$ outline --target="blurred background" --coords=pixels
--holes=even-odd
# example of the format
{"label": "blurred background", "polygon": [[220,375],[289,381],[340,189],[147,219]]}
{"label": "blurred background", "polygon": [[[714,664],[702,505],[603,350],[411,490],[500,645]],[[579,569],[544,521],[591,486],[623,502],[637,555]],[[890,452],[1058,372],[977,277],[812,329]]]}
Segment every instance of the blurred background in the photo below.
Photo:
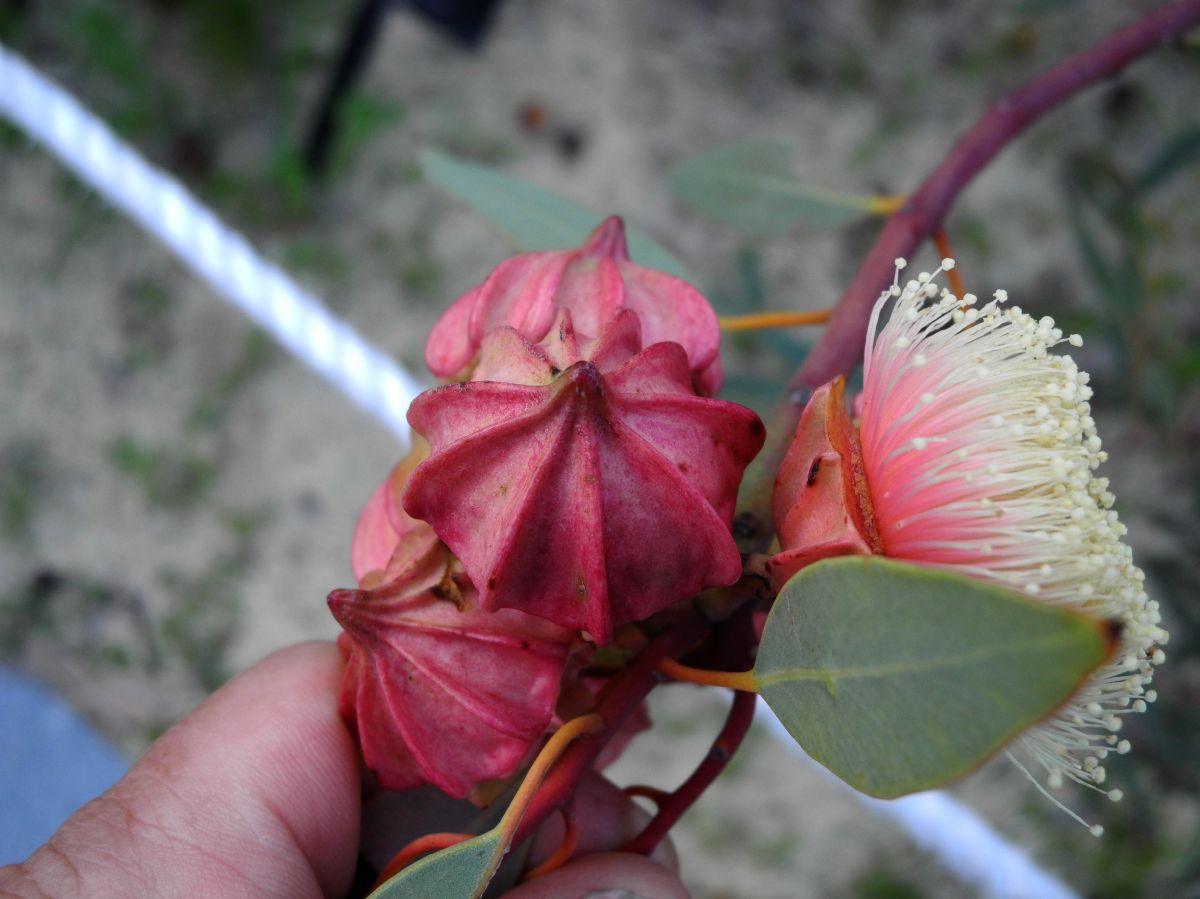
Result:
{"label": "blurred background", "polygon": [[[835,301],[879,228],[878,219],[837,223],[812,213],[717,216],[694,157],[731,141],[782,141],[785,176],[817,190],[891,194],[911,190],[990,101],[1155,4],[1092,1],[658,0],[654,3],[504,0],[486,18],[453,20],[449,4],[242,0],[0,0],[0,39],[69,89],[361,331],[417,373],[425,335],[441,310],[513,251],[512,245],[422,175],[420,151],[433,147],[556,191],[602,214],[618,213],[675,252],[722,312],[821,308]],[[281,645],[336,634],[323,597],[350,582],[348,543],[359,509],[399,455],[394,438],[214,296],[169,255],[15,130],[0,123],[0,663],[49,683],[130,758],[229,676]],[[1091,373],[1119,511],[1172,633],[1155,708],[1127,722],[1134,752],[1109,767],[1127,797],[1118,805],[1079,791],[1064,798],[1107,832],[1096,840],[1048,804],[1005,763],[989,765],[954,790],[1081,892],[1094,897],[1200,897],[1200,253],[1200,40],[1166,47],[1051,115],[1008,148],[959,200],[946,226],[968,288],[982,295],[1003,286],[1020,305],[1085,336],[1078,360]],[[866,899],[969,896],[969,891],[845,793],[756,731],[726,774],[676,830],[686,880],[699,899],[848,896]],[[679,685],[655,695],[656,732],[639,737],[613,774],[618,781],[677,785],[705,752],[723,714],[723,702]],[[726,335],[728,396],[765,409],[806,350],[811,333]],[[316,124],[358,16],[361,73],[347,81],[332,128]]]}

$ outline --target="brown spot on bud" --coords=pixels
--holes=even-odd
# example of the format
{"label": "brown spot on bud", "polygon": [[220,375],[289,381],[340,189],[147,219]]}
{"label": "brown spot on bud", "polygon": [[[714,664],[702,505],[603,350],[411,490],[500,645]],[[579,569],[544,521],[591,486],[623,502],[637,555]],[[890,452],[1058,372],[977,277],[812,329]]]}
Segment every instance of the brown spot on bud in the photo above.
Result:
{"label": "brown spot on bud", "polygon": [[806,486],[810,487],[813,486],[817,478],[820,468],[822,458],[818,457],[813,460],[806,478]]}

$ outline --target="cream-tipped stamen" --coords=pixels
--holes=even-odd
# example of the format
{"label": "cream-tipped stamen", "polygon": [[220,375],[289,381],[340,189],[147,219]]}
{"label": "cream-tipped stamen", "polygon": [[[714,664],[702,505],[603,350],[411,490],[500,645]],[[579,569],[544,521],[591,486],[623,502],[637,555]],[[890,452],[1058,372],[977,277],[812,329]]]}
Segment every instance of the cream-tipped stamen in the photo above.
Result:
{"label": "cream-tipped stamen", "polygon": [[1091,676],[1057,715],[1021,736],[1018,747],[1044,772],[1045,793],[1068,780],[1100,790],[1117,802],[1122,791],[1104,789],[1106,755],[1129,751],[1129,742],[1118,737],[1124,715],[1143,711],[1153,699],[1152,672],[1165,658],[1158,606],[1143,591],[1144,574],[1133,564],[1106,480],[1093,473],[1106,458],[1091,414],[1089,377],[1056,348],[1083,344],[1079,335],[1065,335],[1048,316],[1037,319],[1008,302],[1007,292],[999,289],[986,304],[966,293],[960,298],[936,285],[936,276],[955,267],[947,258],[934,270],[900,284],[898,263],[894,286],[883,293],[872,314],[866,346],[860,432],[864,466],[884,554],[895,558],[950,568],[1003,585],[1040,601],[1068,607],[1119,625],[1119,644],[1112,659]]}

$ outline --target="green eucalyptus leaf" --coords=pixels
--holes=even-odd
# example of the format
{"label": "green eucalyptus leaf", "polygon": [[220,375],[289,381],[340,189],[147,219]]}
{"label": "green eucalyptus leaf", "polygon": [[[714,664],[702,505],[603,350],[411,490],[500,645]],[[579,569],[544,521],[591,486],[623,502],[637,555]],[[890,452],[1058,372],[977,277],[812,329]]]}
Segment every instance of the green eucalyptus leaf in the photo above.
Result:
{"label": "green eucalyptus leaf", "polygon": [[[569,198],[505,174],[493,168],[462,160],[430,147],[421,153],[421,167],[428,180],[468,206],[478,215],[508,238],[523,252],[578,247],[605,217]],[[686,266],[674,255],[638,229],[627,227],[627,237],[631,259],[638,264],[690,280]]]}
{"label": "green eucalyptus leaf", "polygon": [[408,866],[369,895],[368,899],[469,899],[477,899],[484,894],[503,857],[506,844],[500,829],[493,829],[481,835],[424,857]]}
{"label": "green eucalyptus leaf", "polygon": [[791,148],[786,142],[774,140],[755,140],[721,145],[686,160],[678,165],[671,176],[672,189],[680,201],[702,215],[730,224],[747,236],[758,237],[782,234],[801,222],[809,233],[834,229],[872,212],[875,202],[874,197],[839,193],[815,187],[800,180],[791,171]]}
{"label": "green eucalyptus leaf", "polygon": [[763,698],[806,752],[850,785],[874,797],[889,798],[941,785],[974,769],[1024,729],[1053,713],[1109,654],[1111,638],[1106,625],[1061,608],[1029,600],[1005,589],[956,573],[873,557],[844,557],[819,562],[800,571],[782,588],[766,624],[755,671]]}

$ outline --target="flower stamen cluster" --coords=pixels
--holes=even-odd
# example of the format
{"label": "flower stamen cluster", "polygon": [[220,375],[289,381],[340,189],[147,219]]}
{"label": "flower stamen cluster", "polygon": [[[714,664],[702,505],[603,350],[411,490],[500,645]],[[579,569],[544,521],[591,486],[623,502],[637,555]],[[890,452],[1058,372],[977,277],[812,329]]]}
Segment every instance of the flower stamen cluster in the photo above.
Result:
{"label": "flower stamen cluster", "polygon": [[[1107,754],[1128,752],[1130,742],[1118,736],[1124,715],[1143,711],[1156,695],[1149,686],[1167,640],[1157,603],[1146,596],[1143,572],[1134,564],[1107,480],[1094,473],[1106,458],[1091,411],[1089,378],[1068,355],[1053,352],[1061,345],[1081,346],[1079,335],[1065,335],[1048,316],[1037,319],[1007,301],[1004,290],[983,304],[971,293],[959,298],[934,283],[937,274],[954,266],[945,259],[939,270],[891,287],[875,307],[868,333],[860,411],[860,439],[867,483],[884,553],[890,557],[952,568],[1118,624],[1121,636],[1116,656],[1088,680],[1057,716],[1028,732],[1019,743],[1045,772],[1048,786],[1059,787],[1065,779],[1103,790]],[[886,306],[892,307],[885,325],[878,325]],[[1120,790],[1107,790],[1109,798],[1120,799]],[[897,280],[905,261],[897,260]]]}

